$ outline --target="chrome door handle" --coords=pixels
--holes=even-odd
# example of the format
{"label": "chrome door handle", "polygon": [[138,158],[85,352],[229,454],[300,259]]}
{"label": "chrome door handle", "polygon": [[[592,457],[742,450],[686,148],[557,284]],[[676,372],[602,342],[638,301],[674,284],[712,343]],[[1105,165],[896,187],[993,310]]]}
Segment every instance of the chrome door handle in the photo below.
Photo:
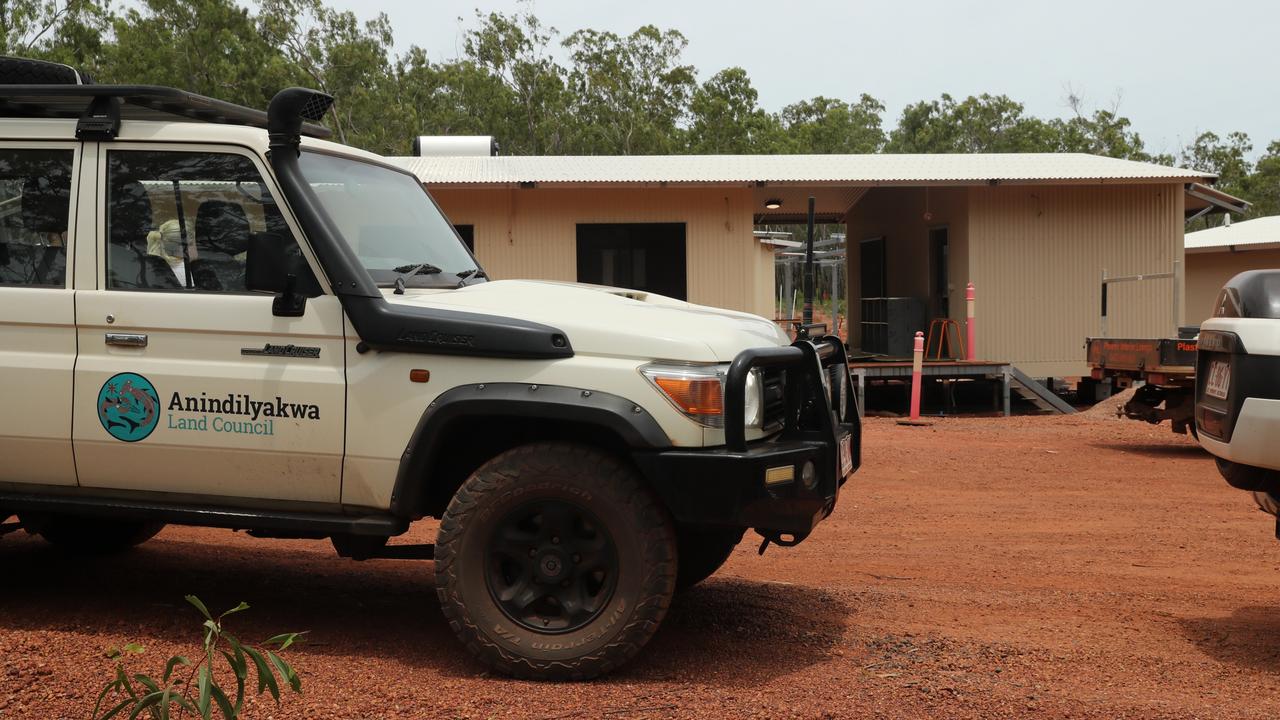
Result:
{"label": "chrome door handle", "polygon": [[109,332],[105,334],[105,344],[129,347],[146,347],[148,344],[148,337],[146,334],[128,333],[117,333]]}

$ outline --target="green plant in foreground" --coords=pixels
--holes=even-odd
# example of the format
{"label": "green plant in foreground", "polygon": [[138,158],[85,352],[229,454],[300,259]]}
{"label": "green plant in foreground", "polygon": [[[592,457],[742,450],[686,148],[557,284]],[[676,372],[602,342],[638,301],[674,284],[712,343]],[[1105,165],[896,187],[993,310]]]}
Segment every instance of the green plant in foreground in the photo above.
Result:
{"label": "green plant in foreground", "polygon": [[[118,716],[132,720],[139,717],[161,720],[182,717],[189,713],[205,720],[211,720],[216,706],[225,720],[238,720],[242,711],[250,662],[255,667],[258,696],[267,690],[278,705],[280,701],[280,685],[285,684],[296,693],[301,693],[300,677],[279,654],[301,638],[302,633],[288,633],[277,635],[256,646],[242,643],[223,629],[223,618],[249,608],[244,602],[214,618],[204,604],[193,594],[185,599],[203,615],[203,653],[197,663],[183,656],[174,656],[168,660],[159,680],[144,674],[129,675],[124,668],[124,657],[143,653],[142,646],[132,643],[110,651],[109,656],[117,661],[114,678],[98,694],[91,720],[106,720]],[[236,680],[234,702],[218,683],[214,674],[215,661],[219,655],[225,660]]]}

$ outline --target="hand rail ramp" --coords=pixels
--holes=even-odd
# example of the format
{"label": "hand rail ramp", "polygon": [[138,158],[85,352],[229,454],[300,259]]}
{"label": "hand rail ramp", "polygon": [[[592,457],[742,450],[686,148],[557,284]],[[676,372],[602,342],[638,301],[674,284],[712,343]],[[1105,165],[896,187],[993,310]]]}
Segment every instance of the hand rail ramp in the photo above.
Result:
{"label": "hand rail ramp", "polygon": [[1020,396],[1034,405],[1042,411],[1058,414],[1070,414],[1076,412],[1074,407],[1069,404],[1051,390],[1014,366],[1009,366],[1009,387]]}

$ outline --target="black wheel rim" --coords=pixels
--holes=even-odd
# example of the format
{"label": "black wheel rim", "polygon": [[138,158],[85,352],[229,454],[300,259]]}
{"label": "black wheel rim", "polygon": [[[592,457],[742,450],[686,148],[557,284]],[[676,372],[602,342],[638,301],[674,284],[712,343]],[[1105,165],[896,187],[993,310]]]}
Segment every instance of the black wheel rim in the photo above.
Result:
{"label": "black wheel rim", "polygon": [[607,605],[617,585],[617,552],[612,538],[605,527],[590,513],[574,504],[556,499],[547,499],[527,504],[507,514],[498,524],[491,538],[486,556],[486,582],[496,605],[513,621],[531,630],[543,633],[561,633],[574,631],[590,623]]}

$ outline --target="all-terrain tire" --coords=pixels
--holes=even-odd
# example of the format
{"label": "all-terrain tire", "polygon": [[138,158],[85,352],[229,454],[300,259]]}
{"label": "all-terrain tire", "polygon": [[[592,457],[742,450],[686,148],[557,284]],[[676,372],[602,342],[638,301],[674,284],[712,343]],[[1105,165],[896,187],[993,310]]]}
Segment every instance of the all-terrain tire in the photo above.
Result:
{"label": "all-terrain tire", "polygon": [[[522,446],[503,453],[477,469],[455,494],[440,522],[436,545],[435,568],[438,598],[453,631],[477,659],[494,670],[519,678],[546,680],[587,680],[609,672],[633,658],[654,634],[668,610],[675,586],[677,566],[675,530],[665,510],[646,487],[635,469],[609,454],[582,444],[547,442]],[[497,555],[498,531],[527,508],[549,503],[579,509],[597,520],[613,544],[613,588],[607,598],[601,594],[599,611],[582,625],[544,633],[515,618],[494,592],[494,567],[506,561]]]}
{"label": "all-terrain tire", "polygon": [[727,561],[745,533],[745,529],[680,527],[677,532],[678,557],[679,561],[676,584],[677,592],[687,589],[711,576]]}
{"label": "all-terrain tire", "polygon": [[155,536],[165,527],[165,523],[156,521],[136,521],[64,515],[37,516],[28,518],[20,515],[24,525],[50,543],[58,547],[72,552],[88,554],[109,554],[123,551],[143,543]]}

